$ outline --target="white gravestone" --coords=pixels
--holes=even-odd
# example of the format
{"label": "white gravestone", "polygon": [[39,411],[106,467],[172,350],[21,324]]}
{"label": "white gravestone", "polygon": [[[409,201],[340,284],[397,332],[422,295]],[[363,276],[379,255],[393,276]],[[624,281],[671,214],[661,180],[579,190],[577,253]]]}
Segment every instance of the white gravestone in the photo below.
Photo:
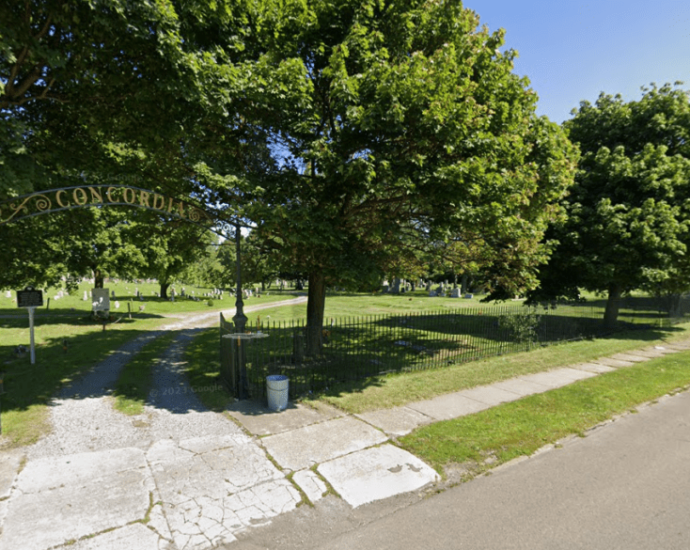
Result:
{"label": "white gravestone", "polygon": [[110,311],[110,294],[109,289],[101,288],[95,288],[91,290],[92,298],[92,304],[94,312],[99,311]]}

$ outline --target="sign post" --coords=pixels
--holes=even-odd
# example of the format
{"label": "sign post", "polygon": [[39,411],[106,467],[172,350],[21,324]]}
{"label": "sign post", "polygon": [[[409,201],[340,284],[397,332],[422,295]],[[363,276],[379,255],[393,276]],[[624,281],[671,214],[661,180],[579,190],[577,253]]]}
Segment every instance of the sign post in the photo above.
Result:
{"label": "sign post", "polygon": [[32,286],[28,286],[22,291],[17,291],[17,303],[18,307],[28,308],[29,312],[30,334],[31,364],[35,364],[35,350],[34,327],[34,312],[36,308],[43,306],[43,296],[41,290],[35,290]]}

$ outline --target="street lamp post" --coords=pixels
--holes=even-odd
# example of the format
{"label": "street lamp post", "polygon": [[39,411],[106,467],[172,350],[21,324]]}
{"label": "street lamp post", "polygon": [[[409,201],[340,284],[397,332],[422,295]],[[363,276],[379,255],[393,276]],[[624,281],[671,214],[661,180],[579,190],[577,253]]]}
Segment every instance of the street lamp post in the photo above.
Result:
{"label": "street lamp post", "polygon": [[[241,238],[240,225],[236,223],[235,228],[236,260],[236,312],[233,320],[235,327],[235,332],[239,335],[244,333],[247,320],[243,310],[244,302],[243,304],[241,274]],[[238,369],[238,395],[239,399],[248,399],[248,383],[246,367],[246,357],[245,352],[242,346],[242,339],[238,337],[236,340],[235,355],[236,360],[235,363]]]}
{"label": "street lamp post", "polygon": [[244,303],[242,296],[241,267],[241,236],[239,223],[235,227],[236,260],[236,313],[233,319],[235,327],[237,333],[244,333],[247,318],[243,310]]}

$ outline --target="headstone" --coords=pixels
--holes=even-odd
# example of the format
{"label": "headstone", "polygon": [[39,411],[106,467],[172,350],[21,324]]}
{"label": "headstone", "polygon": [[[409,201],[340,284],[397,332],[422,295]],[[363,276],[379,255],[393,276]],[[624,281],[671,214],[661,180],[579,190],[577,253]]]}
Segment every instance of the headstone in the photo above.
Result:
{"label": "headstone", "polygon": [[428,281],[426,285],[426,291],[429,292],[431,291],[432,287],[432,282],[430,281]]}
{"label": "headstone", "polygon": [[88,292],[85,290],[83,294],[83,301],[87,301],[88,299]]}
{"label": "headstone", "polygon": [[112,291],[111,294],[111,298],[114,299],[115,299],[115,291]]}
{"label": "headstone", "polygon": [[12,298],[12,296],[11,291],[6,291],[5,296],[7,298]]}
{"label": "headstone", "polygon": [[95,288],[91,290],[92,296],[92,311],[110,311],[110,296],[109,289],[101,288]]}
{"label": "headstone", "polygon": [[116,309],[119,309],[120,305],[119,301],[115,301],[114,304]]}
{"label": "headstone", "polygon": [[430,292],[429,290],[429,297],[436,297],[437,295],[436,291],[431,290]]}
{"label": "headstone", "polygon": [[181,296],[184,297],[185,297],[186,293],[185,295],[185,289],[186,288],[182,287],[181,292]]}
{"label": "headstone", "polygon": [[393,284],[391,289],[391,293],[395,294],[399,294],[400,293],[400,289],[401,281],[398,277],[394,277]]}
{"label": "headstone", "polygon": [[471,299],[473,298],[473,294],[469,293],[467,294],[465,294],[464,297],[466,299]]}
{"label": "headstone", "polygon": [[451,290],[451,298],[460,298],[461,294],[461,290],[459,288],[455,288]]}
{"label": "headstone", "polygon": [[385,282],[382,286],[382,293],[388,293],[390,289],[389,285],[386,283]]}

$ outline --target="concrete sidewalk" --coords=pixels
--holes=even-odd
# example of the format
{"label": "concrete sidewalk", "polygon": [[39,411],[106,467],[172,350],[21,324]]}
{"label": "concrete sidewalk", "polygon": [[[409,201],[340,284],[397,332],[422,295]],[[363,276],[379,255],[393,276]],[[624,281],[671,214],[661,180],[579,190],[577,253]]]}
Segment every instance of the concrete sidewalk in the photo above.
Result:
{"label": "concrete sidewalk", "polygon": [[[0,549],[28,548],[42,550],[65,547],[74,550],[167,550],[208,549],[234,542],[241,533],[292,510],[305,501],[313,503],[333,492],[352,508],[423,488],[440,480],[436,472],[418,458],[394,445],[391,440],[426,424],[470,414],[532,394],[539,393],[669,353],[690,350],[690,342],[657,345],[584,363],[465,390],[391,409],[351,416],[325,405],[316,409],[296,404],[277,414],[255,403],[239,402],[228,412],[232,419],[217,415],[222,424],[215,433],[177,440],[171,435],[163,439],[144,437],[129,446],[68,455],[46,456],[27,461],[23,453],[4,453],[0,459]],[[175,412],[176,422],[185,422],[198,411]]]}

